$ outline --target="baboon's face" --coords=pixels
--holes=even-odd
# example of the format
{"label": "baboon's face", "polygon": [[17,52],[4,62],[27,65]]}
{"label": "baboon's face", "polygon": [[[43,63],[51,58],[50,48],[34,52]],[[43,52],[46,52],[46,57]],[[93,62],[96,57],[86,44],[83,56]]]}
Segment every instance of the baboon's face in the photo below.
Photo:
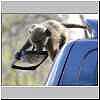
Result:
{"label": "baboon's face", "polygon": [[46,40],[47,37],[45,32],[46,30],[46,28],[44,26],[35,24],[36,25],[31,25],[33,26],[29,29],[30,35],[30,39],[33,44],[33,47],[34,45],[37,50],[42,50],[45,44]]}

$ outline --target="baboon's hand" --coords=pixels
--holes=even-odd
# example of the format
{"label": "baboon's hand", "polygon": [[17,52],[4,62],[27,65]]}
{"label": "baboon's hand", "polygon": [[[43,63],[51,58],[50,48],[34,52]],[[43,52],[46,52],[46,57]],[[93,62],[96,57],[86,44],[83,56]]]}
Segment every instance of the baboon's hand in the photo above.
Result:
{"label": "baboon's hand", "polygon": [[21,52],[18,52],[15,54],[15,58],[19,60],[21,59],[21,57],[25,55],[25,51],[19,51]]}
{"label": "baboon's hand", "polygon": [[20,60],[21,54],[21,52],[17,52],[15,55],[15,58],[19,60]]}

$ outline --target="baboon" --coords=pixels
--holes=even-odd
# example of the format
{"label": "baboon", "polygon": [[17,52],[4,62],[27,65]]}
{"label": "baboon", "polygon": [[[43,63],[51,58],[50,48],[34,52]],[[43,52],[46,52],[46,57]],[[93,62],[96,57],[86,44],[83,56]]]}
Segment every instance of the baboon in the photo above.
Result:
{"label": "baboon", "polygon": [[[48,20],[39,24],[35,24],[31,25],[31,28],[30,26],[28,31],[29,33],[29,38],[23,47],[20,51],[24,51],[25,50],[31,46],[33,46],[33,49],[35,49],[39,51],[43,49],[44,46],[48,51],[48,53],[52,60],[54,60],[55,57],[58,52],[64,44],[64,43],[69,41],[69,36],[70,30],[67,28],[72,27],[79,27],[79,24],[78,26],[76,25],[70,24],[72,25],[66,25],[59,22],[55,20]],[[82,27],[81,25],[80,28]]]}

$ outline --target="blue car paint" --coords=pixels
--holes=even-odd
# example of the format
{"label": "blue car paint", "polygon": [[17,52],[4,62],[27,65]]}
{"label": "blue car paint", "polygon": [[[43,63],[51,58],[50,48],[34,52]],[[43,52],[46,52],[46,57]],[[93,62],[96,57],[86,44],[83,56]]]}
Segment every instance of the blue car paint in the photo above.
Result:
{"label": "blue car paint", "polygon": [[[63,71],[63,75],[62,75],[60,80],[59,85],[88,85],[86,84],[91,85],[95,85],[96,83],[96,74],[97,70],[96,72],[97,67],[96,69],[97,65],[97,41],[92,41],[88,40],[90,41],[78,41],[71,51],[71,53],[69,57],[69,59],[67,59],[67,62]],[[87,55],[85,58],[86,53]],[[87,53],[90,52],[89,54]],[[81,47],[81,51],[80,49]]]}
{"label": "blue car paint", "polygon": [[[97,47],[98,45],[97,40],[77,40],[79,41],[75,41],[68,44],[66,43],[57,56],[57,59],[56,59],[54,64],[46,85],[51,85],[56,86],[61,85],[59,86],[65,85],[63,86],[68,85],[68,86],[71,85],[96,85],[96,81],[97,81],[96,77],[97,71]],[[84,61],[86,62],[85,65],[81,65],[81,61],[83,60],[85,54],[89,51],[92,51],[90,50],[94,50],[94,51],[90,53],[86,59]],[[80,70],[80,73],[77,72]],[[80,74],[79,76],[78,78],[78,74]]]}

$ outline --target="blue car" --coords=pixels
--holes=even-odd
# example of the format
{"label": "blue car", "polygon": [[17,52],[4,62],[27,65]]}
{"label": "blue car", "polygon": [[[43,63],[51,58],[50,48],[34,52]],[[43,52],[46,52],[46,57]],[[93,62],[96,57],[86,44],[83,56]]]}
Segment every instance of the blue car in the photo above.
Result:
{"label": "blue car", "polygon": [[92,39],[77,40],[64,45],[63,47],[55,59],[52,69],[49,75],[48,79],[46,83],[47,86],[94,86],[98,85],[98,22],[96,20],[92,20],[88,19],[87,21],[86,19],[86,23],[92,30],[93,35],[94,33],[94,38]]}

